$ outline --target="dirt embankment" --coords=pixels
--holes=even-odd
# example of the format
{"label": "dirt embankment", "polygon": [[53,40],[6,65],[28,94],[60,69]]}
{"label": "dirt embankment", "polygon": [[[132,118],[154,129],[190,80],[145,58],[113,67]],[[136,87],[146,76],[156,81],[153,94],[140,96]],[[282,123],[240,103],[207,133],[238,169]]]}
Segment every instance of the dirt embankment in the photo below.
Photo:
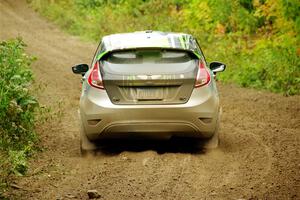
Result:
{"label": "dirt embankment", "polygon": [[37,56],[38,60],[33,67],[36,78],[36,84],[42,84],[45,89],[38,95],[41,103],[54,108],[57,112],[50,121],[38,128],[45,150],[37,155],[31,162],[31,167],[27,176],[16,180],[21,189],[12,189],[9,194],[14,199],[87,199],[87,190],[96,189],[101,195],[101,199],[250,199],[300,199],[300,96],[287,97],[277,94],[241,88],[230,85],[219,85],[223,112],[221,127],[221,143],[219,149],[207,152],[202,152],[192,148],[189,144],[152,143],[138,144],[118,144],[114,147],[105,151],[99,152],[97,156],[90,158],[81,158],[79,154],[79,141],[77,121],[77,111],[80,92],[80,78],[71,74],[70,66],[77,63],[89,63],[97,44],[83,42],[58,30],[54,25],[47,22],[31,10],[24,0],[13,1],[0,0],[0,40],[19,36],[23,37],[28,46],[28,51]]}

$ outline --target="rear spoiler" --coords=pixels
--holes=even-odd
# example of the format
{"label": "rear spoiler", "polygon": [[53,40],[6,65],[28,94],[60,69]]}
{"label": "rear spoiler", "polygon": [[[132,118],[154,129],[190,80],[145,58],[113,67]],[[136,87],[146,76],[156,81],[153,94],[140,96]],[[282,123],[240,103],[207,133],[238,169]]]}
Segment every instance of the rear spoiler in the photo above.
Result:
{"label": "rear spoiler", "polygon": [[183,51],[188,52],[195,56],[197,59],[201,59],[202,57],[201,55],[194,51],[186,49],[178,48],[169,48],[163,47],[165,48],[156,47],[152,47],[146,48],[148,47],[144,47],[140,48],[128,48],[116,49],[109,51],[100,52],[95,59],[100,60],[105,56],[109,54],[114,52],[125,51],[135,50],[144,49],[155,49],[172,50]]}

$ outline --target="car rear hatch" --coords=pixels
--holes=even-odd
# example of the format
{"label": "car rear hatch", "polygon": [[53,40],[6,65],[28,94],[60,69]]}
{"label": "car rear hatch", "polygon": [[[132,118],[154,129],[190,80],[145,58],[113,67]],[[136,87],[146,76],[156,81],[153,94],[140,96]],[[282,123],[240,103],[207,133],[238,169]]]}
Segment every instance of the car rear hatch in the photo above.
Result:
{"label": "car rear hatch", "polygon": [[191,94],[194,87],[198,61],[196,57],[191,53],[186,51],[180,51],[161,49],[138,49],[134,50],[130,50],[113,52],[109,54],[101,61],[100,68],[104,83],[105,88],[110,99],[115,104],[182,104],[187,102]]}

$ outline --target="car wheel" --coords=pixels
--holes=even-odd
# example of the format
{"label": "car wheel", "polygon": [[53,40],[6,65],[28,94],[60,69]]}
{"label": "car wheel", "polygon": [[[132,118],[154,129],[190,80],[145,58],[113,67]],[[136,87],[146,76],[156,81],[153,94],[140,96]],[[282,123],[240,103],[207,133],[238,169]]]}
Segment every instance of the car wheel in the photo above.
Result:
{"label": "car wheel", "polygon": [[83,126],[81,124],[80,131],[80,152],[82,156],[85,156],[89,154],[95,154],[95,153],[97,149],[97,145],[88,139],[84,130]]}

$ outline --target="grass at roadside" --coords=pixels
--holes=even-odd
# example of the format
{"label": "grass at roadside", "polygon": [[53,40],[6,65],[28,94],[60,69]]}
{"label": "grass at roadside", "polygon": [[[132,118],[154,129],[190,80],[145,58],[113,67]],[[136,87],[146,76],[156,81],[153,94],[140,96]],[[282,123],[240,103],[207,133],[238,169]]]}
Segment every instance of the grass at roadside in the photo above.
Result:
{"label": "grass at roadside", "polygon": [[11,175],[23,175],[27,169],[27,159],[33,152],[35,148],[35,144],[38,140],[37,136],[34,130],[35,119],[36,111],[39,106],[37,101],[31,92],[33,76],[30,66],[35,59],[35,58],[26,54],[24,50],[26,44],[19,38],[0,42],[0,200],[1,198],[1,192],[3,192],[8,185]]}
{"label": "grass at roadside", "polygon": [[198,38],[209,61],[218,60],[225,62],[228,66],[227,71],[219,75],[220,80],[227,82],[233,82],[243,86],[269,90],[275,92],[280,92],[286,95],[300,94],[300,2],[296,0],[268,0],[264,1],[240,0],[151,0],[115,0],[111,1],[101,0],[81,0],[69,1],[30,0],[33,8],[72,34],[81,36],[91,40],[98,41],[102,35],[123,32],[127,32],[150,29],[155,30],[181,32],[189,32]]}

